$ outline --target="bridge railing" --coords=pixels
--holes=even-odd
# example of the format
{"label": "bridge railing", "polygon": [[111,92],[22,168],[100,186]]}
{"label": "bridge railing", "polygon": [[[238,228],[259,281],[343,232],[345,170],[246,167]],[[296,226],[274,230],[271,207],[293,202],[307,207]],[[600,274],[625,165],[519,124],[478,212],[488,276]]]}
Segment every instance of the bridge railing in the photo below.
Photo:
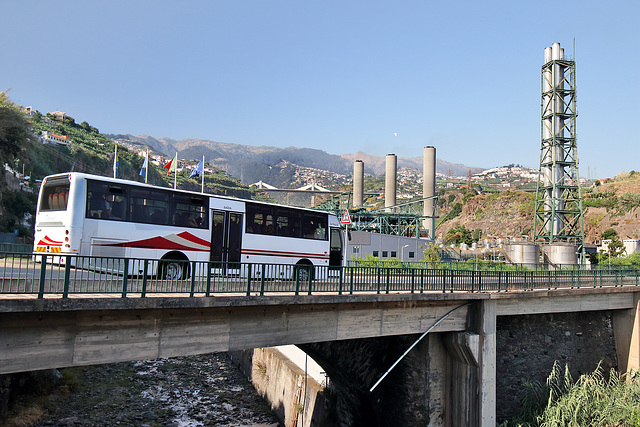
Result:
{"label": "bridge railing", "polygon": [[99,257],[86,257],[71,255],[0,253],[0,294],[67,297],[77,294],[98,294],[110,296],[139,297],[166,295],[206,296],[217,294],[259,295],[283,293],[302,295],[325,293],[350,294],[356,293],[435,292],[501,292],[543,289],[640,285],[640,269],[631,267],[608,270],[561,269],[544,271],[526,270],[454,270],[442,268],[428,268],[421,264],[405,264],[395,267],[383,267],[374,265],[331,267],[300,265],[207,262]]}

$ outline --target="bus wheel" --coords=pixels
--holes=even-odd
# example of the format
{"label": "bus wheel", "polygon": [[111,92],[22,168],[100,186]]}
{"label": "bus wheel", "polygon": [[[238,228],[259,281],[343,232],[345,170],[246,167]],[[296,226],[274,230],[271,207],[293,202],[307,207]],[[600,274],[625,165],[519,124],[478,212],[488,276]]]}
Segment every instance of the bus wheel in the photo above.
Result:
{"label": "bus wheel", "polygon": [[160,267],[160,275],[161,279],[173,281],[176,280],[185,279],[189,277],[189,266],[187,260],[169,259],[163,261]]}
{"label": "bus wheel", "polygon": [[310,263],[306,263],[302,262],[297,264],[295,269],[296,277],[300,282],[308,282],[309,278],[313,279],[313,265]]}

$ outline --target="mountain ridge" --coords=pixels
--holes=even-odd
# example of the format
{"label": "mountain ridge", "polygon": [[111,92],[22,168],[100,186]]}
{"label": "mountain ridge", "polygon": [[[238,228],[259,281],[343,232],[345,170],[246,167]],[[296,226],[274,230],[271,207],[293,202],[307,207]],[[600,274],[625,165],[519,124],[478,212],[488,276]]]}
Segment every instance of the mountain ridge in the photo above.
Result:
{"label": "mountain ridge", "polygon": [[[144,134],[136,136],[127,134],[108,135],[113,140],[149,146],[152,150],[171,158],[174,152],[178,152],[180,158],[191,159],[198,159],[202,157],[213,166],[224,170],[231,175],[241,179],[245,183],[252,183],[262,180],[266,182],[272,180],[274,185],[278,185],[283,178],[273,177],[272,169],[284,162],[302,167],[314,168],[345,175],[351,175],[353,171],[353,161],[360,159],[365,163],[365,174],[380,176],[385,173],[385,158],[367,154],[362,151],[338,155],[328,153],[320,149],[290,146],[285,148],[272,146],[254,146],[192,138],[177,140],[169,138],[157,138]],[[444,175],[465,176],[470,172],[475,173],[485,169],[436,159],[436,172]],[[421,171],[423,162],[421,157],[398,157],[398,168],[413,168]]]}

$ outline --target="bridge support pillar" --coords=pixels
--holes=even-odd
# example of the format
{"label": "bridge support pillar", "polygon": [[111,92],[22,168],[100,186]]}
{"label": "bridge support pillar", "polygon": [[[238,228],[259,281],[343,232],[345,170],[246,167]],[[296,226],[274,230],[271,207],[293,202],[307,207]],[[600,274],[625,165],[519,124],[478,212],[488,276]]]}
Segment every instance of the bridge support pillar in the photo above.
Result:
{"label": "bridge support pillar", "polygon": [[617,357],[618,361],[618,370],[621,372],[636,372],[640,370],[640,293],[634,293],[633,308],[625,310],[620,310],[614,311],[613,320],[613,324]]}
{"label": "bridge support pillar", "polygon": [[470,331],[450,333],[445,335],[445,344],[451,356],[448,366],[450,382],[447,388],[447,404],[446,413],[447,425],[490,426],[495,426],[496,419],[496,301],[479,301],[471,313]]}

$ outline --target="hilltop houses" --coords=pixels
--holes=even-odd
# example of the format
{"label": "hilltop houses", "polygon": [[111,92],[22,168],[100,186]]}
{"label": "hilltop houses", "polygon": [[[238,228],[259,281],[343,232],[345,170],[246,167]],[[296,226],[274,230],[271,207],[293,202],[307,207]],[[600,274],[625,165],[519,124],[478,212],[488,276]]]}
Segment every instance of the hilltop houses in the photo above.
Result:
{"label": "hilltop houses", "polygon": [[68,136],[58,135],[52,133],[47,131],[43,131],[40,136],[40,139],[43,144],[52,144],[66,146],[70,146],[71,144],[70,138]]}

